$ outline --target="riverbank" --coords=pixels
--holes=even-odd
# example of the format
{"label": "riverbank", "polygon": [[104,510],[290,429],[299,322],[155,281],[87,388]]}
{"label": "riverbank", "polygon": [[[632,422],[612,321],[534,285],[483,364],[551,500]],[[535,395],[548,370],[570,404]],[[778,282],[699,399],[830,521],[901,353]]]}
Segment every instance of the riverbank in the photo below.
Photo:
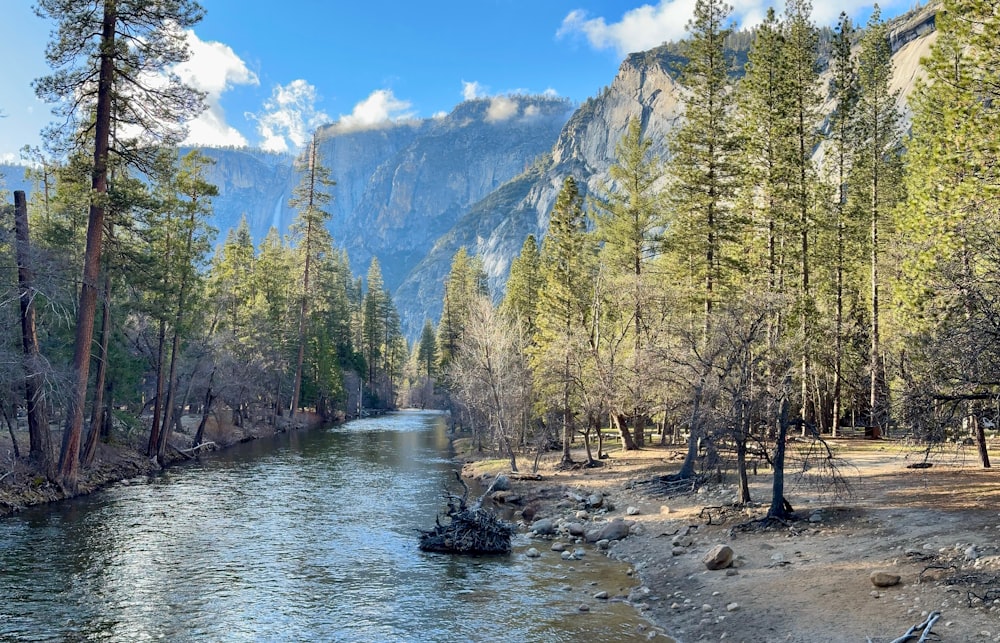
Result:
{"label": "riverbank", "polygon": [[[751,478],[752,497],[759,503],[748,508],[734,508],[735,484],[731,479],[705,485],[695,493],[666,497],[639,482],[679,469],[684,447],[650,447],[636,452],[612,451],[601,468],[559,470],[559,453],[546,454],[539,462],[540,480],[515,479],[503,499],[514,504],[524,530],[541,518],[552,519],[558,535],[541,539],[536,547],[543,556],[561,556],[548,547],[556,541],[593,550],[597,547],[567,538],[567,531],[592,532],[617,519],[630,525],[630,535],[610,547],[608,554],[632,566],[642,586],[618,598],[630,601],[664,632],[680,641],[725,640],[753,642],[892,641],[936,611],[942,613],[932,630],[944,641],[1000,641],[1000,473],[979,468],[974,448],[950,445],[931,455],[932,468],[906,468],[923,457],[895,443],[842,440],[830,444],[843,463],[849,489],[833,490],[816,485],[811,471],[789,476],[785,494],[800,519],[776,530],[743,532],[732,528],[766,513],[772,479],[765,470]],[[505,470],[505,460],[487,460],[459,450],[464,476],[479,477]],[[726,545],[734,551],[734,565],[710,572],[702,559],[716,545]],[[870,575],[877,570],[900,576],[898,585],[876,588]],[[589,497],[602,497],[602,507],[587,507]],[[583,460],[582,449],[573,458]]]}
{"label": "riverbank", "polygon": [[[99,443],[93,464],[86,468],[81,468],[77,494],[67,494],[57,485],[51,482],[32,462],[15,458],[10,432],[4,431],[0,436],[0,452],[3,462],[0,477],[0,518],[27,507],[61,500],[92,493],[110,484],[142,475],[148,475],[162,469],[157,463],[143,454],[145,444],[143,432],[122,430],[116,433],[111,444]],[[282,417],[273,425],[261,422],[238,428],[229,421],[211,415],[206,425],[204,439],[207,447],[198,451],[203,454],[225,449],[237,444],[289,431],[313,428],[323,423],[317,414],[299,412],[294,421]],[[190,450],[200,416],[186,415],[181,418],[182,432],[174,432],[171,437],[166,466],[189,460],[194,456],[182,452]],[[57,459],[62,433],[61,427],[52,425],[53,458]],[[23,456],[28,448],[27,430],[17,431],[18,446]]]}

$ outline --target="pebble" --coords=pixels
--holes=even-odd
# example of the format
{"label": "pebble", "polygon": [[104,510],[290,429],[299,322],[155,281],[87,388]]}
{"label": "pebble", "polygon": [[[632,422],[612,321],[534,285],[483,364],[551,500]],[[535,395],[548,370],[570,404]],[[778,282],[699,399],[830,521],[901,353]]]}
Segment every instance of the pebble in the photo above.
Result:
{"label": "pebble", "polygon": [[701,607],[702,612],[710,612],[714,609],[713,608],[710,604],[703,604]]}
{"label": "pebble", "polygon": [[578,607],[578,611],[583,612],[588,612],[590,611],[590,607],[586,604],[582,604]]}
{"label": "pebble", "polygon": [[728,603],[726,607],[727,611],[731,612],[735,611],[739,609],[739,605],[737,602]]}
{"label": "pebble", "polygon": [[537,558],[541,556],[540,552],[536,548],[532,547],[525,551],[525,556],[529,558]]}
{"label": "pebble", "polygon": [[595,593],[593,597],[596,599],[600,599],[604,600],[608,599],[609,595],[607,591],[601,591]]}
{"label": "pebble", "polygon": [[640,511],[637,507],[633,506],[628,506],[626,510],[626,514],[630,516],[639,515]]}

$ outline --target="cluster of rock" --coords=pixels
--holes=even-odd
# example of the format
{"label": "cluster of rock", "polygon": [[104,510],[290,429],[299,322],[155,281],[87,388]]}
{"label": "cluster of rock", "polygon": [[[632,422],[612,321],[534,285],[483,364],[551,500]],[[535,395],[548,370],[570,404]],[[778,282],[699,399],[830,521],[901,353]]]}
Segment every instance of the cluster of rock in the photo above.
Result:
{"label": "cluster of rock", "polygon": [[[637,522],[618,516],[609,516],[616,508],[611,499],[600,493],[585,494],[574,491],[566,492],[565,499],[557,504],[556,508],[563,511],[563,515],[556,517],[545,517],[526,523],[529,534],[533,538],[553,540],[550,549],[566,560],[581,559],[585,554],[585,549],[578,545],[591,544],[602,550],[608,550],[618,542],[641,529]],[[639,514],[638,508],[629,506],[625,515],[632,516]],[[530,557],[541,555],[536,548],[530,548],[526,554]]]}

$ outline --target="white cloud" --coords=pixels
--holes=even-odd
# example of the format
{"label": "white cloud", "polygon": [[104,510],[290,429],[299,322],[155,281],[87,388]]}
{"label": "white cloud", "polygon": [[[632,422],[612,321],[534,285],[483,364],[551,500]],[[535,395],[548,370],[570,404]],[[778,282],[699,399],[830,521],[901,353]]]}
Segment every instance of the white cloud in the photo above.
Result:
{"label": "white cloud", "polygon": [[550,98],[559,98],[559,93],[553,88],[548,88],[543,92],[543,96]]}
{"label": "white cloud", "polygon": [[206,93],[206,110],[190,123],[186,144],[210,145],[247,145],[247,140],[238,130],[228,124],[221,102],[222,95],[236,85],[259,85],[259,79],[234,52],[229,46],[219,42],[207,42],[200,39],[192,29],[185,32],[191,55],[189,60],[177,66],[174,71],[186,84]]}
{"label": "white cloud", "polygon": [[259,114],[247,114],[247,117],[257,120],[258,132],[263,139],[259,147],[267,151],[284,152],[301,148],[308,140],[312,130],[331,119],[324,113],[316,110],[317,93],[315,87],[302,79],[297,79],[283,86],[279,85],[275,86],[270,97],[263,105],[264,111]]}
{"label": "white cloud", "polygon": [[464,100],[474,100],[483,97],[486,91],[486,88],[476,81],[462,81],[463,86],[462,93]]}
{"label": "white cloud", "polygon": [[432,118],[437,119],[439,120],[445,118],[449,114],[445,111],[438,111],[432,115]]}
{"label": "white cloud", "polygon": [[[568,13],[556,33],[557,37],[583,35],[592,47],[599,50],[612,49],[622,56],[632,52],[642,51],[658,46],[664,42],[680,40],[686,33],[686,26],[693,14],[695,0],[660,0],[655,4],[645,4],[624,13],[618,22],[608,23],[604,17],[590,17],[585,10],[577,9]],[[762,20],[768,7],[774,6],[778,13],[784,12],[784,3],[777,3],[764,0],[734,0],[731,17],[736,24],[745,27],[754,26]],[[832,26],[842,10],[852,15],[871,6],[871,0],[840,0],[840,2],[817,2],[813,9],[813,20],[820,26]],[[887,0],[882,3],[884,16],[891,7],[906,8],[907,4],[902,0]]]}
{"label": "white cloud", "polygon": [[411,110],[412,104],[408,101],[396,98],[390,89],[380,89],[372,92],[367,98],[355,105],[350,115],[341,115],[336,129],[343,131],[375,128],[390,123],[415,118],[415,112]]}
{"label": "white cloud", "polygon": [[504,121],[509,119],[517,115],[519,108],[518,102],[507,97],[501,96],[495,96],[490,98],[490,103],[485,118],[486,122],[493,123]]}

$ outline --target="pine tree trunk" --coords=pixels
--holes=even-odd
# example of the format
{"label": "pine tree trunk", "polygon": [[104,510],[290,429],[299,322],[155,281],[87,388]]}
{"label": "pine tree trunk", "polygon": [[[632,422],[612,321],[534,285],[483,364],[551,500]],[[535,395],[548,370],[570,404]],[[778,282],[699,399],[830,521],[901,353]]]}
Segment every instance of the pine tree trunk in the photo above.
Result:
{"label": "pine tree trunk", "polygon": [[161,425],[161,410],[163,407],[163,395],[164,391],[163,370],[164,369],[163,358],[165,339],[165,322],[161,320],[159,327],[156,361],[156,386],[155,401],[153,409],[153,416],[147,448],[147,456],[152,457],[156,456],[160,439]]}
{"label": "pine tree trunk", "polygon": [[44,378],[41,370],[43,365],[39,352],[35,317],[33,275],[30,265],[30,241],[25,192],[16,190],[14,194],[15,208],[14,212],[15,222],[16,250],[18,270],[18,286],[25,378],[25,393],[29,431],[29,455],[49,477],[53,477],[51,450],[51,441],[44,397]]}
{"label": "pine tree trunk", "polygon": [[789,424],[789,402],[787,392],[781,398],[778,422],[778,432],[773,465],[772,500],[767,514],[769,518],[785,519],[789,517],[786,501],[783,494],[784,486],[784,471],[786,444]]}
{"label": "pine tree trunk", "polygon": [[91,420],[86,442],[81,457],[81,465],[87,467],[91,465],[96,454],[98,438],[102,429],[105,410],[104,405],[104,393],[108,359],[110,312],[110,297],[111,279],[106,274],[104,282],[104,298],[102,308],[102,316],[99,353],[95,387],[95,396],[92,408]]}
{"label": "pine tree trunk", "polygon": [[108,191],[107,173],[111,126],[114,61],[117,47],[115,42],[117,21],[116,1],[105,1],[103,7],[100,60],[95,117],[94,164],[91,189],[94,194],[89,211],[83,272],[77,316],[72,367],[73,384],[69,397],[57,475],[62,488],[72,491],[77,489],[79,466],[79,455],[89,373],[90,352],[95,316],[105,212],[103,197]]}

